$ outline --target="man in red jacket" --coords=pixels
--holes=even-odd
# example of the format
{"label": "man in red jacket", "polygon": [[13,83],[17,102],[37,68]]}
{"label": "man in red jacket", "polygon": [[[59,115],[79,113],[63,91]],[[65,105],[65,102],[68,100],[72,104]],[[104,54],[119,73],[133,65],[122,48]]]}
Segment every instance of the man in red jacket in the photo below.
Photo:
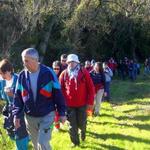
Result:
{"label": "man in red jacket", "polygon": [[78,131],[81,130],[81,140],[84,141],[86,136],[85,135],[86,131],[87,117],[86,110],[93,107],[94,95],[94,86],[90,76],[87,70],[80,67],[80,63],[77,55],[73,54],[69,54],[71,55],[68,55],[67,60],[68,67],[62,72],[59,78],[63,93],[64,94],[67,106],[68,120],[70,124],[70,136],[71,140],[74,145],[74,146],[78,146],[80,143]]}

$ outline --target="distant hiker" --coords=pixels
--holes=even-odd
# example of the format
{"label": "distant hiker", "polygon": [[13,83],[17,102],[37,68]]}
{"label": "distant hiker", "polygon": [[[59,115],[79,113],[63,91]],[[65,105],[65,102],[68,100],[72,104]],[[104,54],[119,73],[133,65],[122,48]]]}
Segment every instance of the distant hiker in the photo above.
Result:
{"label": "distant hiker", "polygon": [[123,80],[125,80],[126,74],[126,66],[124,61],[120,60],[119,61],[117,68],[119,77]]}
{"label": "distant hiker", "polygon": [[150,59],[146,58],[144,64],[144,75],[149,75],[150,73],[150,71],[149,60]]}
{"label": "distant hiker", "polygon": [[87,71],[89,72],[94,68],[91,66],[91,62],[88,60],[85,61],[85,66],[84,66]]}
{"label": "distant hiker", "polygon": [[[59,78],[59,76],[61,72],[61,65],[60,61],[57,60],[52,63],[52,67],[58,78]],[[60,122],[59,121],[60,117],[58,111],[55,111],[55,119],[54,117],[55,127],[56,129],[60,129]]]}
{"label": "distant hiker", "polygon": [[134,61],[132,60],[130,60],[128,65],[128,69],[129,77],[133,82],[136,78],[137,72],[137,67]]}
{"label": "distant hiker", "polygon": [[107,62],[104,62],[103,64],[103,68],[105,76],[105,81],[106,79],[105,85],[105,89],[106,95],[104,95],[104,100],[105,100],[109,101],[110,99],[110,85],[113,75],[113,74],[112,70],[108,67]]}
{"label": "distant hiker", "polygon": [[52,67],[57,76],[58,78],[61,72],[61,65],[60,61],[57,60],[52,63]]}

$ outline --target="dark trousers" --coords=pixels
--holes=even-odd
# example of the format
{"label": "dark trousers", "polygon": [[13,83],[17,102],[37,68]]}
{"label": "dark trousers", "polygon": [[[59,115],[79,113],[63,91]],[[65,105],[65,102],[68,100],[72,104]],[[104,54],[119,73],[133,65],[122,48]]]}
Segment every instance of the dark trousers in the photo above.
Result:
{"label": "dark trousers", "polygon": [[106,82],[105,83],[105,91],[107,94],[106,98],[105,96],[104,99],[105,100],[109,101],[110,99],[110,82],[112,81],[108,81]]}
{"label": "dark trousers", "polygon": [[84,140],[85,140],[86,127],[87,121],[86,106],[81,106],[83,107],[68,107],[67,114],[68,112],[68,120],[70,124],[70,127],[69,132],[72,143],[76,144],[74,145],[79,145],[80,143],[79,137],[78,130],[81,129],[81,139]]}

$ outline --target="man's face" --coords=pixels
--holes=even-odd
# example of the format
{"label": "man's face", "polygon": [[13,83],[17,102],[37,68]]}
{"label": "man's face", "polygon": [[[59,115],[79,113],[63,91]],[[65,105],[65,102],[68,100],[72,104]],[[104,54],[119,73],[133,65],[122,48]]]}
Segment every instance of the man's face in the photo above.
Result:
{"label": "man's face", "polygon": [[86,62],[85,65],[85,67],[90,67],[91,66],[90,62]]}
{"label": "man's face", "polygon": [[99,72],[99,67],[96,63],[94,66],[94,70],[97,72]]}
{"label": "man's face", "polygon": [[23,64],[26,69],[31,72],[33,72],[37,71],[36,68],[37,70],[38,63],[37,59],[35,59],[29,56],[25,56],[23,57],[22,58]]}
{"label": "man's face", "polygon": [[61,58],[61,64],[65,66],[67,64],[66,61],[68,59]]}
{"label": "man's face", "polygon": [[74,69],[76,67],[78,63],[76,62],[72,61],[67,63],[69,64],[68,65],[69,69]]}

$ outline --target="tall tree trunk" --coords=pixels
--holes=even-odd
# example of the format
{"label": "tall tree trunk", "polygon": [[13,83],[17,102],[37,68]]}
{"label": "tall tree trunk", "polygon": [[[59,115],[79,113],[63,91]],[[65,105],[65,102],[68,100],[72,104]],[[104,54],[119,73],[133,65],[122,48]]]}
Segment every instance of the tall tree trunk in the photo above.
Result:
{"label": "tall tree trunk", "polygon": [[51,16],[51,19],[50,17],[49,22],[44,31],[42,40],[41,41],[39,45],[39,49],[42,54],[41,58],[40,56],[40,61],[43,62],[44,58],[44,57],[46,53],[47,48],[50,36],[51,36],[51,32],[54,24],[56,23],[56,19],[55,16]]}
{"label": "tall tree trunk", "polygon": [[137,45],[136,42],[134,35],[134,31],[133,27],[134,29],[134,25],[135,24],[131,23],[131,42],[132,54],[133,60],[136,60],[136,51],[135,53],[136,45]]}

